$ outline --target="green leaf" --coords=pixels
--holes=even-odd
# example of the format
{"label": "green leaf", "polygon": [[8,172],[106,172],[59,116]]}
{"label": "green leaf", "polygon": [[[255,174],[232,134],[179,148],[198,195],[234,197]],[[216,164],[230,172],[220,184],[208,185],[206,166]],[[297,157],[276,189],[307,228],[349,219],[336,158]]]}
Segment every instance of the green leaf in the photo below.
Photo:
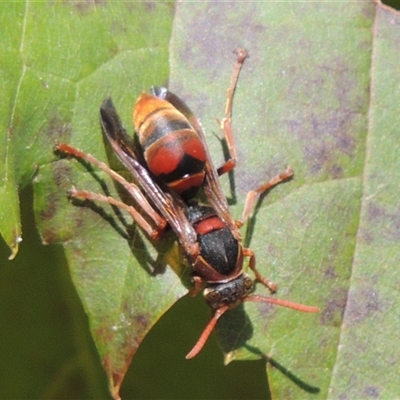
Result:
{"label": "green leaf", "polygon": [[[239,163],[232,178],[236,196],[232,212],[239,217],[244,204],[245,194],[291,164],[295,172],[293,181],[281,185],[263,199],[245,235],[257,257],[257,264],[262,273],[279,285],[278,297],[322,308],[319,315],[309,315],[268,305],[249,303],[223,316],[218,326],[218,338],[227,362],[233,359],[265,358],[271,391],[278,398],[334,397],[360,398],[374,392],[387,398],[398,396],[400,388],[394,375],[400,366],[400,355],[397,344],[399,320],[395,311],[398,300],[395,266],[399,258],[399,209],[398,192],[399,148],[396,129],[399,124],[397,108],[399,65],[399,15],[374,2],[345,3],[279,3],[254,2],[229,6],[224,3],[203,3],[196,8],[187,3],[181,3],[176,12],[176,31],[184,34],[172,36],[170,89],[181,94],[196,112],[204,124],[210,143],[216,143],[213,134],[221,135],[213,118],[222,118],[229,73],[234,57],[230,52],[238,47],[248,48],[250,55],[243,68],[234,102],[233,130],[238,144]],[[213,144],[213,160],[222,161]],[[269,295],[267,291],[258,284],[257,293]],[[226,193],[232,185],[225,179]]]}
{"label": "green leaf", "polygon": [[[146,333],[169,307],[187,291],[187,273],[172,239],[151,244],[130,222],[129,218],[102,204],[86,208],[67,200],[67,191],[72,187],[120,195],[111,179],[74,160],[62,160],[52,152],[55,141],[66,141],[107,162],[109,156],[102,141],[97,113],[102,100],[110,94],[127,128],[131,132],[130,110],[138,94],[153,84],[167,84],[169,48],[171,68],[170,89],[183,98],[204,124],[215,165],[223,161],[216,118],[223,117],[226,92],[237,46],[249,49],[250,57],[245,63],[235,97],[233,124],[240,162],[232,175],[221,178],[226,192],[231,199],[233,215],[240,219],[246,193],[291,164],[296,178],[274,189],[258,203],[254,217],[243,231],[246,244],[256,253],[258,269],[279,286],[278,297],[322,308],[319,315],[307,314],[259,303],[247,303],[224,315],[217,327],[218,340],[226,359],[266,359],[267,375],[272,395],[277,398],[397,397],[400,390],[396,373],[400,358],[397,342],[399,328],[396,266],[399,260],[399,210],[398,193],[399,147],[395,128],[400,125],[397,108],[399,65],[399,15],[374,2],[352,3],[180,2],[173,17],[171,3],[92,2],[4,3],[0,16],[4,44],[0,50],[1,83],[5,100],[0,107],[2,134],[1,157],[0,230],[15,256],[22,233],[19,218],[18,189],[35,179],[35,215],[44,243],[63,242],[70,266],[71,275],[88,316],[96,345],[115,398],[131,359]],[[154,266],[168,267],[158,275],[152,276]],[[266,289],[257,284],[257,294],[269,295]],[[188,367],[202,363],[203,352]],[[183,357],[190,350],[177,342]],[[158,376],[155,372],[150,385],[156,386]],[[207,371],[218,374],[207,362]],[[179,334],[169,338],[168,347]],[[135,376],[137,386],[143,380]]]}
{"label": "green leaf", "polygon": [[[20,75],[22,71],[22,63],[19,57],[21,26],[23,22],[23,4],[15,5],[9,3],[5,3],[0,17],[0,22],[2,26],[9,26],[9,29],[4,29],[3,44],[0,50],[1,69],[0,70],[1,77],[0,82],[4,101],[0,103],[1,127],[0,164],[0,178],[2,183],[0,187],[0,232],[11,249],[10,259],[14,258],[18,251],[18,247],[21,237],[21,226],[19,213],[18,188],[18,181],[15,176],[16,163],[20,160],[14,160],[13,153],[13,139],[15,130],[14,124],[10,121],[14,119],[15,111],[15,99],[18,94],[20,86]],[[11,24],[6,24],[8,19],[14,22]]]}
{"label": "green leaf", "polygon": [[[3,144],[0,149],[3,163],[0,171],[2,179],[0,213],[2,234],[15,255],[21,235],[17,190],[30,182],[40,166],[40,170],[35,179],[35,213],[44,243],[64,241],[72,277],[90,320],[92,332],[104,366],[109,377],[112,393],[116,396],[130,360],[142,338],[157,319],[185,290],[184,286],[169,283],[180,281],[170,268],[161,276],[153,278],[144,267],[148,260],[142,256],[146,251],[139,233],[131,244],[122,239],[119,230],[91,210],[74,206],[68,202],[67,191],[73,184],[85,188],[96,183],[84,168],[77,169],[73,162],[59,161],[52,151],[57,140],[72,143],[103,158],[105,154],[99,123],[99,106],[104,98],[111,95],[128,123],[133,102],[140,92],[154,83],[165,84],[168,77],[168,47],[173,12],[172,3],[147,4],[143,3],[112,3],[52,2],[46,3],[26,2],[17,4],[7,3],[1,13],[2,25],[6,34],[1,60],[6,102],[2,102]],[[136,245],[140,247],[133,257],[132,252]],[[146,288],[146,282],[153,282],[152,288]]]}

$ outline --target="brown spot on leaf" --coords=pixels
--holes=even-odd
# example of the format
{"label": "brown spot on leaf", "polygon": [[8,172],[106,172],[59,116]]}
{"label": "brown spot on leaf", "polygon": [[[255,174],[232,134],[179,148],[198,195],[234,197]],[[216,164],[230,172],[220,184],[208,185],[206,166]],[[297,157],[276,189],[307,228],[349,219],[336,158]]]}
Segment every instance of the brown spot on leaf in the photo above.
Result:
{"label": "brown spot on leaf", "polygon": [[332,265],[331,265],[326,268],[325,269],[323,273],[324,277],[325,278],[330,279],[337,278],[337,274],[334,266]]}
{"label": "brown spot on leaf", "polygon": [[380,397],[380,392],[379,388],[373,386],[369,386],[365,388],[364,391],[365,396],[368,398],[376,399]]}
{"label": "brown spot on leaf", "polygon": [[348,292],[345,288],[340,288],[333,291],[330,299],[321,314],[321,321],[322,325],[336,326],[340,326],[342,323],[344,310],[346,305]]}
{"label": "brown spot on leaf", "polygon": [[109,329],[109,325],[108,323],[104,323],[101,327],[95,330],[94,335],[100,343],[101,342],[109,342],[109,343],[115,340],[115,334],[113,330]]}
{"label": "brown spot on leaf", "polygon": [[67,182],[69,186],[69,179],[68,179],[71,174],[71,167],[66,163],[55,163],[53,171],[53,177],[56,184],[58,188],[62,189],[66,189],[67,188],[66,184]]}
{"label": "brown spot on leaf", "polygon": [[43,244],[48,244],[57,243],[59,240],[59,236],[51,229],[45,229],[41,231],[41,236]]}
{"label": "brown spot on leaf", "polygon": [[356,138],[350,135],[353,117],[351,113],[340,111],[332,111],[328,116],[324,115],[317,115],[312,112],[307,115],[303,115],[302,120],[292,121],[287,121],[288,126],[301,141],[303,144],[304,159],[308,164],[310,172],[315,175],[324,172],[336,179],[342,177],[346,166],[341,164],[340,160],[343,155],[347,157],[353,157],[356,147]]}
{"label": "brown spot on leaf", "polygon": [[[287,101],[296,105],[297,114],[292,113],[290,119],[286,121],[288,128],[299,139],[303,149],[304,158],[308,165],[311,174],[328,174],[336,179],[341,178],[353,163],[359,152],[360,142],[364,134],[360,126],[363,122],[363,116],[368,106],[368,85],[359,79],[354,67],[349,60],[338,56],[321,63],[313,65],[312,73],[307,69],[295,71],[292,77],[291,83],[286,92]],[[327,97],[331,99],[328,105]]]}
{"label": "brown spot on leaf", "polygon": [[346,313],[346,325],[351,326],[360,323],[366,319],[371,317],[375,312],[381,312],[385,308],[381,300],[379,293],[375,288],[375,284],[372,281],[368,282],[363,282],[361,286],[355,287],[349,298]]}
{"label": "brown spot on leaf", "polygon": [[97,6],[106,4],[106,2],[102,0],[64,0],[63,3],[65,5],[71,6],[81,14],[83,15],[88,14],[91,10],[95,10]]}
{"label": "brown spot on leaf", "polygon": [[[257,16],[257,6],[248,1],[245,8],[239,15],[236,11],[228,2],[216,2],[212,3],[205,3],[202,12],[193,14],[184,17],[192,19],[186,23],[190,25],[189,35],[186,40],[179,57],[182,63],[188,66],[188,68],[196,70],[200,69],[214,80],[226,75],[229,70],[229,61],[235,59],[231,52],[240,47],[245,47],[247,42],[252,43],[251,52],[251,57],[256,57],[259,52],[258,47],[264,44],[266,26],[260,22]],[[215,29],[215,27],[221,27],[221,19],[223,15],[224,23],[222,29]],[[242,43],[245,37],[246,43]]]}
{"label": "brown spot on leaf", "polygon": [[71,134],[71,127],[70,123],[65,121],[58,113],[54,111],[49,117],[47,125],[45,126],[45,130],[44,134],[53,142],[60,141],[68,141]]}
{"label": "brown spot on leaf", "polygon": [[52,219],[53,217],[56,212],[57,207],[56,206],[58,198],[55,193],[49,193],[46,199],[47,208],[43,209],[40,211],[40,215],[41,219],[48,220]]}
{"label": "brown spot on leaf", "polygon": [[359,236],[363,241],[369,244],[379,244],[383,243],[388,244],[397,244],[400,239],[400,206],[382,205],[371,199],[367,204],[366,219],[366,223],[360,226]]}
{"label": "brown spot on leaf", "polygon": [[[361,10],[361,14],[363,15],[365,19],[368,24],[371,24],[371,21],[374,21],[376,12],[376,7],[375,3],[363,2],[364,3],[360,3]],[[380,4],[378,3],[377,5],[379,6]]]}

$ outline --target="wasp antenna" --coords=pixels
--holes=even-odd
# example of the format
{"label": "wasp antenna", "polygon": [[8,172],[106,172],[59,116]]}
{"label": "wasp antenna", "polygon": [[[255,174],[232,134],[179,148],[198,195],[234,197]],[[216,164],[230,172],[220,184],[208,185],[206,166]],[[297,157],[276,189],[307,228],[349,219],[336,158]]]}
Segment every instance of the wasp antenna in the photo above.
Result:
{"label": "wasp antenna", "polygon": [[200,337],[192,349],[186,356],[185,358],[188,359],[194,358],[201,350],[204,346],[206,342],[213,330],[219,318],[229,309],[229,305],[225,305],[217,309],[212,318],[207,325],[203,331]]}
{"label": "wasp antenna", "polygon": [[252,295],[247,297],[242,301],[264,302],[273,304],[293,309],[298,311],[311,313],[315,313],[320,311],[320,308],[312,306],[303,305],[303,304],[296,303],[286,300],[273,298],[271,297],[266,297],[258,295]]}

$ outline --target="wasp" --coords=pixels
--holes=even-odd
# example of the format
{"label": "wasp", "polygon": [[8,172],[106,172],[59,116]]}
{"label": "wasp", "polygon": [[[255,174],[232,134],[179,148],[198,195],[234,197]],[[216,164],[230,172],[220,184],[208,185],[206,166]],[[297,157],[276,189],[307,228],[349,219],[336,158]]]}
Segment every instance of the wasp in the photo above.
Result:
{"label": "wasp", "polygon": [[[73,188],[69,191],[69,197],[104,202],[126,210],[151,239],[159,239],[168,226],[174,231],[184,254],[193,271],[192,278],[194,283],[190,293],[196,296],[202,289],[206,302],[215,312],[186,359],[192,358],[200,352],[221,316],[227,311],[243,302],[252,301],[272,303],[304,312],[319,312],[318,308],[271,297],[253,295],[256,281],[243,271],[246,257],[255,278],[266,286],[273,294],[276,290],[276,285],[261,274],[256,267],[255,255],[251,249],[245,247],[239,230],[247,220],[260,194],[293,176],[291,167],[247,194],[241,221],[236,221],[231,214],[218,177],[235,167],[237,159],[231,124],[233,95],[242,65],[248,55],[246,50],[237,50],[237,58],[227,93],[225,116],[220,122],[228,147],[230,158],[218,169],[213,164],[201,124],[186,104],[177,96],[165,88],[152,88],[150,94],[144,92],[138,99],[133,110],[133,120],[138,141],[134,141],[129,137],[110,98],[106,99],[100,107],[100,121],[103,131],[115,153],[132,176],[132,183],[91,155],[64,143],[56,144],[56,150],[90,163],[99,168],[124,187],[134,201],[135,207],[109,196]],[[197,200],[197,192],[202,189],[208,204],[204,204]]]}

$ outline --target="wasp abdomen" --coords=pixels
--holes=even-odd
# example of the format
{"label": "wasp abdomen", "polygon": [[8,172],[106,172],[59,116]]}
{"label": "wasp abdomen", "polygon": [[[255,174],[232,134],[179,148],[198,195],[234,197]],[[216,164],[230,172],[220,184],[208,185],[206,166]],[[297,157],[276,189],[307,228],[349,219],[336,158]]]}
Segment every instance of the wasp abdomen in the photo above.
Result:
{"label": "wasp abdomen", "polygon": [[202,256],[210,265],[215,270],[222,276],[230,277],[237,268],[237,264],[239,249],[238,241],[234,238],[228,227],[225,227],[221,229],[212,231],[206,234],[200,235],[198,237],[200,248],[200,252]]}
{"label": "wasp abdomen", "polygon": [[192,224],[197,234],[197,238],[200,248],[200,252],[203,262],[203,268],[201,268],[201,275],[209,281],[217,279],[220,281],[228,277],[236,276],[239,254],[239,243],[225,223],[216,215],[214,210],[210,207],[192,203],[188,208],[188,219]]}
{"label": "wasp abdomen", "polygon": [[173,190],[184,198],[192,198],[203,183],[205,173],[204,169],[207,157],[204,146],[198,134],[193,128],[185,116],[170,103],[155,96],[143,93],[139,98],[134,108],[133,116],[135,127],[145,160],[149,169],[154,175],[165,183]]}

